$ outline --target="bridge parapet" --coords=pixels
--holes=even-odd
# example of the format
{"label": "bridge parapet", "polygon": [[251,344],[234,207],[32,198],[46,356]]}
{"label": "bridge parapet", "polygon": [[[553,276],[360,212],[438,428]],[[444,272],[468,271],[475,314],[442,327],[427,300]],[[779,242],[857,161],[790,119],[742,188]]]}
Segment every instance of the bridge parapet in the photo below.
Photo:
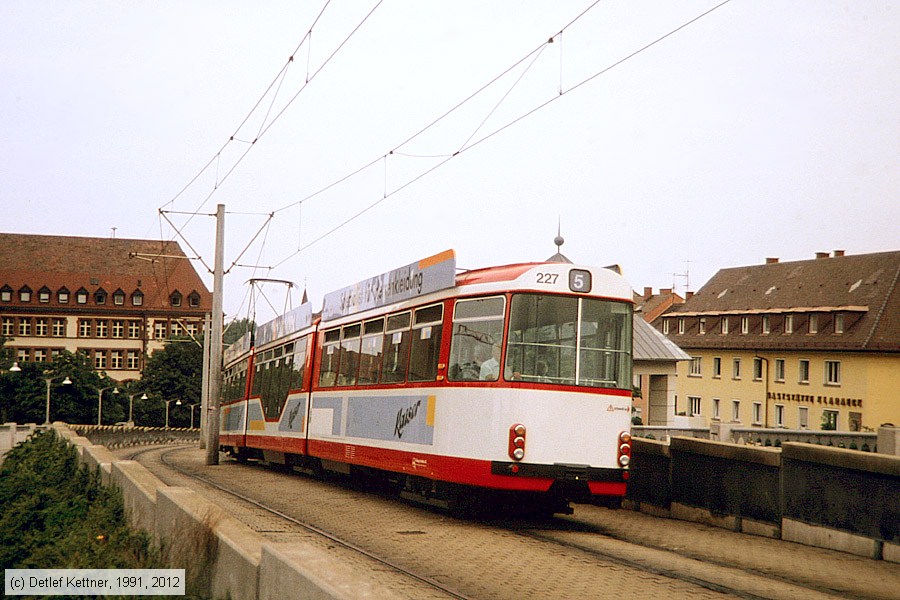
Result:
{"label": "bridge parapet", "polygon": [[199,441],[200,429],[181,429],[167,428],[83,425],[68,425],[73,431],[89,439],[95,444],[103,445],[111,449],[138,445],[163,444],[182,442],[194,442]]}

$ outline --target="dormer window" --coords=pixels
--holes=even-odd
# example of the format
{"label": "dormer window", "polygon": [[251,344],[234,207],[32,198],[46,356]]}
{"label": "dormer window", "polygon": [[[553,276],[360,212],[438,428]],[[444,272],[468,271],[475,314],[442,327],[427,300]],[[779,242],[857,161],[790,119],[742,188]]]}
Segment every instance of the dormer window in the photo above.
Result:
{"label": "dormer window", "polygon": [[40,303],[49,303],[52,295],[51,291],[48,287],[44,286],[38,292],[38,299]]}
{"label": "dormer window", "polygon": [[125,299],[125,295],[124,290],[118,289],[112,294],[114,305],[119,306],[124,305]]}
{"label": "dormer window", "polygon": [[814,314],[809,315],[808,330],[809,334],[814,334],[818,332],[818,315]]}
{"label": "dormer window", "polygon": [[136,290],[131,297],[131,302],[133,306],[143,306],[143,301],[144,295],[140,290]]}
{"label": "dormer window", "polygon": [[749,317],[745,316],[741,316],[741,333],[744,334],[748,334],[749,332]]}
{"label": "dormer window", "polygon": [[96,305],[102,305],[106,303],[107,293],[102,287],[95,292],[94,296]]}
{"label": "dormer window", "polygon": [[0,301],[5,302],[12,302],[13,289],[8,285],[4,285],[0,290]]}
{"label": "dormer window", "polygon": [[87,290],[81,287],[76,293],[76,304],[87,304],[89,295]]}
{"label": "dormer window", "polygon": [[32,289],[26,285],[19,289],[18,293],[20,302],[26,303],[31,301]]}
{"label": "dormer window", "polygon": [[182,296],[180,292],[176,291],[170,295],[170,303],[172,307],[180,307],[182,304]]}
{"label": "dormer window", "polygon": [[190,295],[189,293],[188,300],[189,306],[192,308],[196,308],[200,306],[200,301],[201,299],[200,294],[193,290]]}
{"label": "dormer window", "polygon": [[834,334],[840,334],[844,333],[844,314],[836,314],[834,318]]}
{"label": "dormer window", "polygon": [[57,299],[58,303],[63,304],[67,304],[69,301],[70,293],[68,289],[64,287],[57,291]]}
{"label": "dormer window", "polygon": [[721,321],[721,333],[724,334],[728,334],[729,330],[729,322],[728,317],[723,317]]}

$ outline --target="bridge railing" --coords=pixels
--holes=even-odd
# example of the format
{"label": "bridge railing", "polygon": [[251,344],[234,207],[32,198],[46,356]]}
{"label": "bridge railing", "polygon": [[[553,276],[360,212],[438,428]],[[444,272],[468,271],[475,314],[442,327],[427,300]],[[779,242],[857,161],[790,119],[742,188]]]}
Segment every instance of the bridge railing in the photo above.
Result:
{"label": "bridge railing", "polygon": [[632,436],[654,440],[666,441],[674,437],[685,437],[767,447],[779,447],[786,442],[796,442],[871,452],[877,452],[879,434],[874,432],[851,432],[807,430],[795,430],[780,428],[735,427],[728,424],[714,421],[710,427],[701,428],[693,427],[633,426]]}

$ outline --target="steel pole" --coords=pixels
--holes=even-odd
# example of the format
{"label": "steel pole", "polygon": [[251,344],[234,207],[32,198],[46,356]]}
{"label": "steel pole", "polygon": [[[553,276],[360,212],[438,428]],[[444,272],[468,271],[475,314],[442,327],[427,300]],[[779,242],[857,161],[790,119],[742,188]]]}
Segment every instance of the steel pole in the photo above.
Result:
{"label": "steel pole", "polygon": [[204,325],[203,362],[202,372],[200,414],[200,429],[199,444],[201,449],[205,449],[207,445],[207,412],[209,404],[209,376],[210,354],[211,320],[211,316],[208,312],[205,316]]}

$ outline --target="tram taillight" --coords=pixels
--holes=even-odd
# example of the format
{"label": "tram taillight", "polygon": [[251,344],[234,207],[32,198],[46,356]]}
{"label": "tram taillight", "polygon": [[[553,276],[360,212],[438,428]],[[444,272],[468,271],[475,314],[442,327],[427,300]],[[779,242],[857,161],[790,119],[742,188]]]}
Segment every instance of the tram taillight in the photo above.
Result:
{"label": "tram taillight", "polygon": [[631,456],[631,436],[629,432],[620,432],[618,440],[618,463],[620,467],[625,468],[629,467]]}
{"label": "tram taillight", "polygon": [[509,430],[509,436],[508,455],[514,460],[519,461],[523,459],[525,454],[526,430],[525,426],[521,424],[513,424]]}

